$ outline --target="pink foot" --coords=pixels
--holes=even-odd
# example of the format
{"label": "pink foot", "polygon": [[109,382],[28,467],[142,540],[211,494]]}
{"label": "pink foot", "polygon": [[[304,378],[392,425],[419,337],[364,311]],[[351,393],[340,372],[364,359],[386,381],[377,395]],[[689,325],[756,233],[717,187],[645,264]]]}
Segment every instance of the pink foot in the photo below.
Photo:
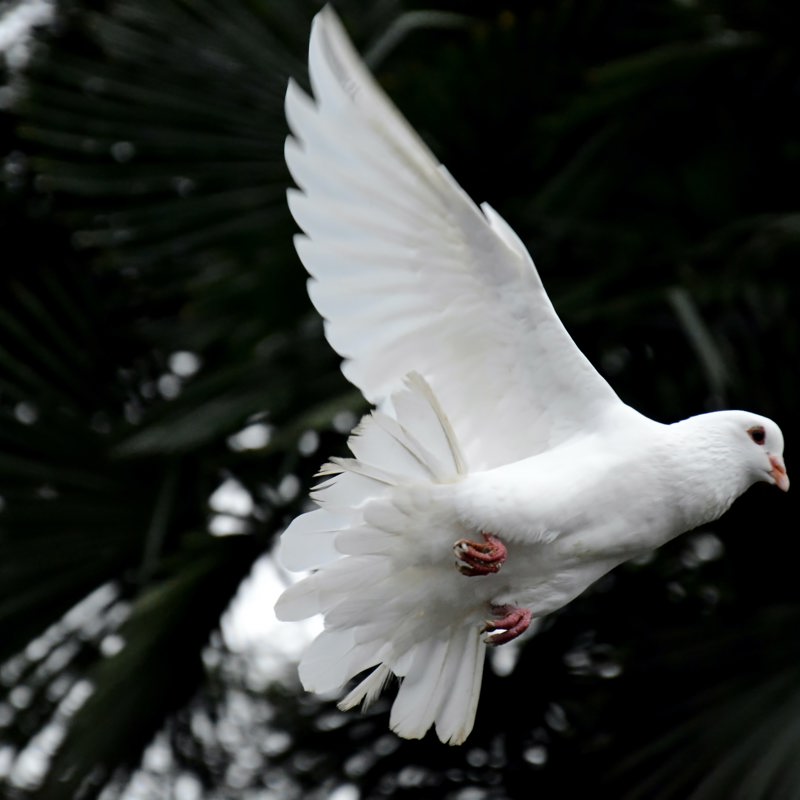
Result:
{"label": "pink foot", "polygon": [[485,638],[485,643],[496,646],[509,642],[521,635],[527,630],[531,622],[532,614],[530,610],[512,605],[492,605],[492,614],[499,619],[493,620],[487,620],[481,632],[491,633],[495,631],[501,631]]}
{"label": "pink foot", "polygon": [[492,534],[483,532],[484,544],[466,539],[460,539],[454,544],[453,549],[457,559],[457,567],[462,574],[468,576],[479,576],[497,573],[507,558],[507,550],[504,544]]}

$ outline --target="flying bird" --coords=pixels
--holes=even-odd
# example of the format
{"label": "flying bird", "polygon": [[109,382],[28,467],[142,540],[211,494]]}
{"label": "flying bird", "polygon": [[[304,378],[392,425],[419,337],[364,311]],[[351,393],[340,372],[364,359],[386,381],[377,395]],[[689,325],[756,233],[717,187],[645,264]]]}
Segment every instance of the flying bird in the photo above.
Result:
{"label": "flying bird", "polygon": [[309,692],[332,692],[361,677],[340,703],[342,710],[374,701],[392,675],[400,679],[389,726],[401,737],[420,738],[433,726],[442,742],[462,744],[474,725],[486,650],[514,640],[537,618],[563,607],[611,569],[721,515],[756,481],[788,489],[781,429],[770,419],[741,409],[702,414],[669,425],[652,421],[624,403],[576,346],[556,314],[525,245],[489,204],[476,205],[442,166],[369,74],[333,11],[326,7],[313,19],[308,66],[313,98],[290,80],[284,106],[291,131],[284,154],[297,189],[288,190],[288,203],[301,230],[295,247],[310,276],[308,290],[333,348],[343,357],[343,373],[377,409],[363,418],[347,442],[353,456],[330,458],[312,495],[318,508],[296,518],[281,536],[280,557],[287,569],[312,572],[284,592],[275,606],[280,620],[299,620],[322,613],[326,625],[299,662],[300,681]]}

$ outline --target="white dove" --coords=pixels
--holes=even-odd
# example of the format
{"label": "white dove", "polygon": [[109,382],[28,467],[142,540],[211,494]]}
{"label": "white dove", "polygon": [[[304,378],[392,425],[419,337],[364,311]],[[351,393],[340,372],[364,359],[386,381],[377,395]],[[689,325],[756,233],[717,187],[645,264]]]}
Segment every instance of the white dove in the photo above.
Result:
{"label": "white dove", "polygon": [[299,676],[306,690],[329,693],[369,670],[340,703],[342,710],[376,699],[392,673],[401,680],[390,716],[390,727],[401,737],[420,738],[433,726],[442,742],[461,744],[473,728],[487,645],[505,644],[525,631],[531,620],[564,606],[612,568],[720,515],[753,483],[762,480],[788,490],[781,431],[772,420],[743,410],[706,413],[669,425],[654,422],[623,403],[575,345],[553,309],[527,250],[505,221],[488,204],[475,205],[407,123],[362,64],[334,13],[326,7],[313,19],[309,63],[313,100],[290,80],[285,102],[292,135],[286,140],[285,157],[299,190],[288,191],[292,215],[305,233],[295,238],[298,254],[310,274],[309,295],[323,318],[328,341],[344,357],[343,372],[379,410],[365,416],[349,440],[353,458],[333,458],[320,472],[329,478],[312,492],[319,508],[297,517],[282,535],[280,556],[287,569],[315,571],[285,591],[275,606],[280,620],[300,620],[321,612],[326,625],[300,661]]}

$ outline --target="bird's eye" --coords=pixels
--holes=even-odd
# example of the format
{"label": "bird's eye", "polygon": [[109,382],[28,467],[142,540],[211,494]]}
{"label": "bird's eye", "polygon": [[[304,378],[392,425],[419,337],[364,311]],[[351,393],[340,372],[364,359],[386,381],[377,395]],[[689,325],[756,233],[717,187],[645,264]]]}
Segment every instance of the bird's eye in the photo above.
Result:
{"label": "bird's eye", "polygon": [[758,445],[764,445],[766,438],[765,429],[761,426],[756,426],[751,428],[747,431],[751,439]]}

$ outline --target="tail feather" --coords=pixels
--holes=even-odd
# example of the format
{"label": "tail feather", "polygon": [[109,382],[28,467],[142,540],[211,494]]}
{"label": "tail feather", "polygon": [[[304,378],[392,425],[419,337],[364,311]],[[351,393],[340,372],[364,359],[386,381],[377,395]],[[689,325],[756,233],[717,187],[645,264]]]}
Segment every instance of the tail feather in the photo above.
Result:
{"label": "tail feather", "polygon": [[434,723],[442,698],[442,678],[445,673],[445,665],[450,642],[446,639],[429,639],[416,645],[411,665],[401,684],[391,711],[390,720],[390,728],[403,738],[422,738]]}
{"label": "tail feather", "polygon": [[454,482],[467,471],[465,461],[449,423],[431,390],[422,377],[413,373],[406,380],[405,388],[391,397],[385,411],[367,415],[348,441],[354,458],[335,458],[320,471],[327,479],[312,492],[319,509],[297,518],[283,534],[280,555],[290,569],[320,568],[284,592],[275,607],[279,619],[297,620],[322,612],[326,627],[304,655],[298,672],[308,691],[330,692],[365,670],[373,668],[339,703],[343,709],[375,701],[393,672],[402,680],[391,714],[391,726],[401,737],[420,738],[434,725],[442,741],[460,744],[472,728],[481,681],[485,648],[474,609],[466,609],[470,596],[462,600],[458,572],[450,569],[448,516],[443,518],[432,498],[436,485]]}
{"label": "tail feather", "polygon": [[392,572],[392,565],[388,559],[370,554],[356,557],[342,558],[286,589],[275,605],[275,612],[279,619],[286,621],[297,621],[319,613],[324,613],[349,596],[356,586],[360,592],[368,589],[374,584],[389,578]]}
{"label": "tail feather", "polygon": [[473,727],[482,676],[485,648],[477,628],[462,627],[447,639],[418,646],[412,665],[401,686],[394,704],[390,721],[391,729],[404,738],[421,738],[434,723],[438,736],[445,743],[461,745]]}
{"label": "tail feather", "polygon": [[374,670],[338,703],[338,708],[344,711],[349,710],[361,704],[364,709],[368,708],[378,697],[383,690],[392,673],[389,667],[384,662]]}
{"label": "tail feather", "polygon": [[397,544],[397,535],[371,526],[362,525],[357,527],[340,531],[336,537],[335,547],[342,555],[380,554],[384,554]]}
{"label": "tail feather", "polygon": [[302,683],[307,690],[318,692],[333,691],[348,679],[349,657],[355,647],[352,630],[323,630],[307,649],[299,666],[299,675]]}
{"label": "tail feather", "polygon": [[349,680],[351,676],[376,665],[380,659],[373,642],[358,644],[354,641],[353,630],[324,630],[310,646],[301,662],[299,670],[301,681],[307,689],[317,692],[326,692],[336,690]]}
{"label": "tail feather", "polygon": [[340,558],[341,554],[336,545],[334,534],[349,524],[350,520],[345,516],[334,514],[326,510],[319,509],[304,514],[296,518],[292,525],[294,535],[282,539],[280,555],[282,562],[288,569],[296,571],[321,567]]}
{"label": "tail feather", "polygon": [[[333,477],[316,486],[311,493],[311,498],[324,509],[349,511],[357,507],[367,498],[384,495],[394,483],[389,483],[388,477],[381,476],[373,468],[370,474],[365,474],[361,465],[347,463],[348,459],[337,459],[328,466],[329,470],[326,474],[330,474],[334,467],[337,471]],[[344,520],[341,529],[348,523]]]}
{"label": "tail feather", "polygon": [[441,707],[435,723],[437,734],[442,741],[451,744],[462,744],[467,737],[473,726],[480,694],[486,646],[476,629],[463,629],[460,647],[453,641],[452,648],[452,657],[448,662],[448,674],[443,677],[443,685],[451,687],[442,701]]}

